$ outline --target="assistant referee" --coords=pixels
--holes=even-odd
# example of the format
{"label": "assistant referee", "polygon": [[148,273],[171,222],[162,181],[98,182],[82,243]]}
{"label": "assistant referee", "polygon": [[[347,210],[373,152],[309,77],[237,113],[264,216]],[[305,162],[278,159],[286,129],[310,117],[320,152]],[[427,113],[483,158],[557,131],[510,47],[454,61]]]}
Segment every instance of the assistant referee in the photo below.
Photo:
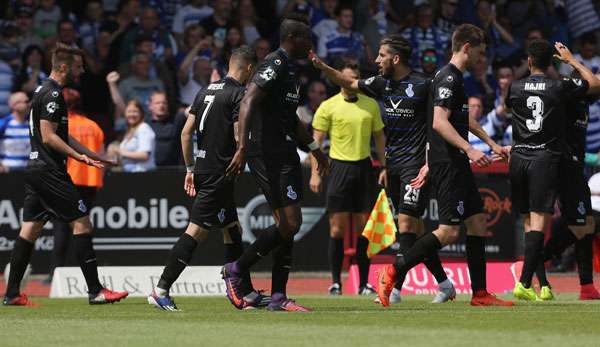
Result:
{"label": "assistant referee", "polygon": [[[363,229],[374,203],[376,183],[370,157],[371,149],[371,138],[374,138],[378,158],[385,170],[385,144],[384,127],[377,102],[373,99],[342,88],[340,93],[324,101],[317,110],[313,122],[315,141],[321,146],[326,135],[330,138],[331,172],[326,194],[326,204],[329,215],[330,233],[329,255],[333,282],[329,289],[330,295],[340,295],[342,291],[340,275],[344,254],[343,243],[344,231],[350,228],[350,222],[355,231],[360,233]],[[356,255],[360,276],[359,294],[364,295],[374,294],[375,290],[368,282],[370,261],[367,255],[368,240],[360,235],[357,242]],[[316,169],[316,163],[312,163],[312,173],[310,183],[311,190],[316,193],[322,190],[322,181]],[[340,70],[342,74],[354,79],[359,78],[357,64],[344,63]],[[381,180],[385,179],[386,175],[381,175]]]}

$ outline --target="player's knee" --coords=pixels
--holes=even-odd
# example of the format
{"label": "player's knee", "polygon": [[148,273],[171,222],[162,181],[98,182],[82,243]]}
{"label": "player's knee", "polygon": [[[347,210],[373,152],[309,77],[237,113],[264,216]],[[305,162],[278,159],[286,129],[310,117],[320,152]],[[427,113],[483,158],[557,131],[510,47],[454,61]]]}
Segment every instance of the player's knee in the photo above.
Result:
{"label": "player's knee", "polygon": [[279,226],[279,230],[283,238],[287,240],[292,239],[295,234],[299,231],[301,223],[301,219],[282,219]]}
{"label": "player's knee", "polygon": [[93,230],[93,228],[90,220],[88,216],[84,216],[72,222],[71,225],[73,232],[74,235],[87,234],[91,234]]}
{"label": "player's knee", "polygon": [[330,228],[330,237],[334,239],[343,239],[345,230],[344,229],[342,226],[336,225],[332,225]]}
{"label": "player's knee", "polygon": [[413,217],[408,215],[403,214],[399,214],[398,217],[398,229],[400,233],[405,232],[416,232],[417,227],[416,218]]}
{"label": "player's knee", "polygon": [[440,241],[443,246],[454,243],[458,240],[459,236],[459,230],[460,230],[459,226],[447,225],[443,225],[438,228],[434,233]]}
{"label": "player's knee", "polygon": [[191,236],[195,241],[200,242],[204,241],[208,235],[208,230],[205,229],[198,225],[190,222],[185,232],[187,234]]}
{"label": "player's knee", "polygon": [[20,237],[28,241],[33,242],[38,239],[42,232],[44,223],[40,222],[24,222],[20,231],[19,236]]}

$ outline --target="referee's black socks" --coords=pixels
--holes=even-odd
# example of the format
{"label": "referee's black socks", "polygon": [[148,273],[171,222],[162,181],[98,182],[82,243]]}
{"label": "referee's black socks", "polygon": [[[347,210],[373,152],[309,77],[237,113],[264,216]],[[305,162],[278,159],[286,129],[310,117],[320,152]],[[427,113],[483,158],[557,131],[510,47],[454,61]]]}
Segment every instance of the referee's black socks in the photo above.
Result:
{"label": "referee's black socks", "polygon": [[92,238],[91,234],[79,234],[73,236],[73,243],[76,256],[78,260],[87,285],[89,294],[97,294],[103,287],[98,278],[97,261],[95,253],[93,249]]}
{"label": "referee's black socks", "polygon": [[34,244],[34,243],[19,237],[16,240],[11,256],[9,280],[7,286],[5,297],[12,298],[20,294],[20,284],[30,259]]}
{"label": "referee's black socks", "polygon": [[190,235],[186,233],[183,233],[173,247],[169,255],[167,262],[157,286],[158,290],[163,292],[157,293],[160,295],[165,295],[189,263],[197,246],[197,241]]}
{"label": "referee's black socks", "polygon": [[404,276],[413,267],[422,262],[425,258],[437,253],[442,246],[437,237],[433,233],[429,233],[416,241],[412,247],[404,254],[399,254],[396,258],[395,267],[399,276]]}
{"label": "referee's black socks", "polygon": [[471,281],[471,285],[473,293],[482,290],[486,290],[487,286],[486,279],[487,275],[486,270],[486,263],[485,242],[486,238],[481,236],[467,235],[466,238],[466,248],[467,260]]}
{"label": "referee's black socks", "polygon": [[341,285],[341,273],[344,255],[343,239],[330,238],[329,243],[329,254],[330,266],[332,278],[332,282],[337,283]]}
{"label": "referee's black socks", "polygon": [[276,225],[272,225],[259,234],[257,240],[248,247],[237,261],[238,268],[241,274],[249,271],[250,267],[259,261],[263,257],[267,255],[274,249],[281,244],[283,240]]}
{"label": "referee's black socks", "polygon": [[525,241],[524,262],[520,279],[520,281],[525,288],[530,288],[533,275],[537,268],[539,261],[543,261],[542,257],[544,244],[544,233],[540,231],[536,231],[532,230],[532,231],[525,233]]}

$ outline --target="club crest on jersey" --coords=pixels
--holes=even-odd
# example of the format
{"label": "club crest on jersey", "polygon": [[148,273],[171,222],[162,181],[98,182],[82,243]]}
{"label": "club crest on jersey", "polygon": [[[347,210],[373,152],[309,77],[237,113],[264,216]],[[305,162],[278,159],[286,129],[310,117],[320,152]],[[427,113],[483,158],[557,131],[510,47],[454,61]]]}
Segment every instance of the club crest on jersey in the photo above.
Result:
{"label": "club crest on jersey", "polygon": [[225,209],[222,208],[219,212],[217,216],[220,223],[223,223],[225,219]]}
{"label": "club crest on jersey", "polygon": [[83,200],[79,200],[78,203],[78,208],[82,213],[86,213],[87,209],[87,208],[84,203]]}
{"label": "club crest on jersey", "polygon": [[296,200],[298,197],[296,192],[294,191],[292,186],[290,185],[288,185],[287,188],[287,197],[291,199],[292,200]]}
{"label": "club crest on jersey", "polygon": [[275,78],[276,77],[276,73],[272,67],[270,66],[268,66],[264,71],[259,74],[260,78],[261,78],[266,81],[269,81]]}
{"label": "club crest on jersey", "polygon": [[46,110],[50,113],[54,113],[59,107],[57,103],[52,101],[53,102],[49,102],[46,106]]}
{"label": "club crest on jersey", "polygon": [[446,99],[452,96],[452,92],[449,88],[443,87],[439,87],[438,90],[439,98],[442,99]]}
{"label": "club crest on jersey", "polygon": [[368,85],[372,84],[373,80],[374,82],[375,77],[373,77],[375,76],[371,77],[365,80],[365,85]]}
{"label": "club crest on jersey", "polygon": [[59,93],[58,91],[53,91],[52,94],[53,97],[58,97]]}
{"label": "club crest on jersey", "polygon": [[578,205],[577,211],[578,211],[580,215],[585,215],[586,213],[586,209],[583,202],[580,201]]}
{"label": "club crest on jersey", "polygon": [[464,207],[464,203],[463,201],[459,201],[458,204],[457,208],[457,212],[462,216],[464,213],[465,212]]}
{"label": "club crest on jersey", "polygon": [[574,79],[576,78],[572,79],[573,83],[577,85],[577,86],[581,86],[582,84],[582,80],[580,79]]}
{"label": "club crest on jersey", "polygon": [[275,59],[274,62],[276,65],[281,65],[281,60],[279,59]]}
{"label": "club crest on jersey", "polygon": [[405,92],[408,97],[412,97],[414,96],[414,92],[412,88],[413,88],[413,84],[409,83],[405,91]]}

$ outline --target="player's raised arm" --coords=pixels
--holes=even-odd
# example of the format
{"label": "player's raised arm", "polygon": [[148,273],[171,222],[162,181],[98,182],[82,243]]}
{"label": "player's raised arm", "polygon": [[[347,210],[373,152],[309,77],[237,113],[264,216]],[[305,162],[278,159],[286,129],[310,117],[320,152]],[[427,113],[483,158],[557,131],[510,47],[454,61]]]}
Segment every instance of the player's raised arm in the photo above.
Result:
{"label": "player's raised arm", "polygon": [[577,60],[566,46],[560,42],[556,42],[555,47],[558,52],[558,54],[554,56],[561,61],[570,65],[580,73],[581,78],[588,82],[589,87],[586,94],[600,94],[600,79],[597,78],[591,70]]}
{"label": "player's raised arm", "polygon": [[312,51],[309,52],[309,58],[315,67],[322,71],[328,79],[337,85],[343,88],[357,92],[360,92],[359,87],[358,80],[344,75],[339,71],[335,69],[328,65],[324,62]]}

